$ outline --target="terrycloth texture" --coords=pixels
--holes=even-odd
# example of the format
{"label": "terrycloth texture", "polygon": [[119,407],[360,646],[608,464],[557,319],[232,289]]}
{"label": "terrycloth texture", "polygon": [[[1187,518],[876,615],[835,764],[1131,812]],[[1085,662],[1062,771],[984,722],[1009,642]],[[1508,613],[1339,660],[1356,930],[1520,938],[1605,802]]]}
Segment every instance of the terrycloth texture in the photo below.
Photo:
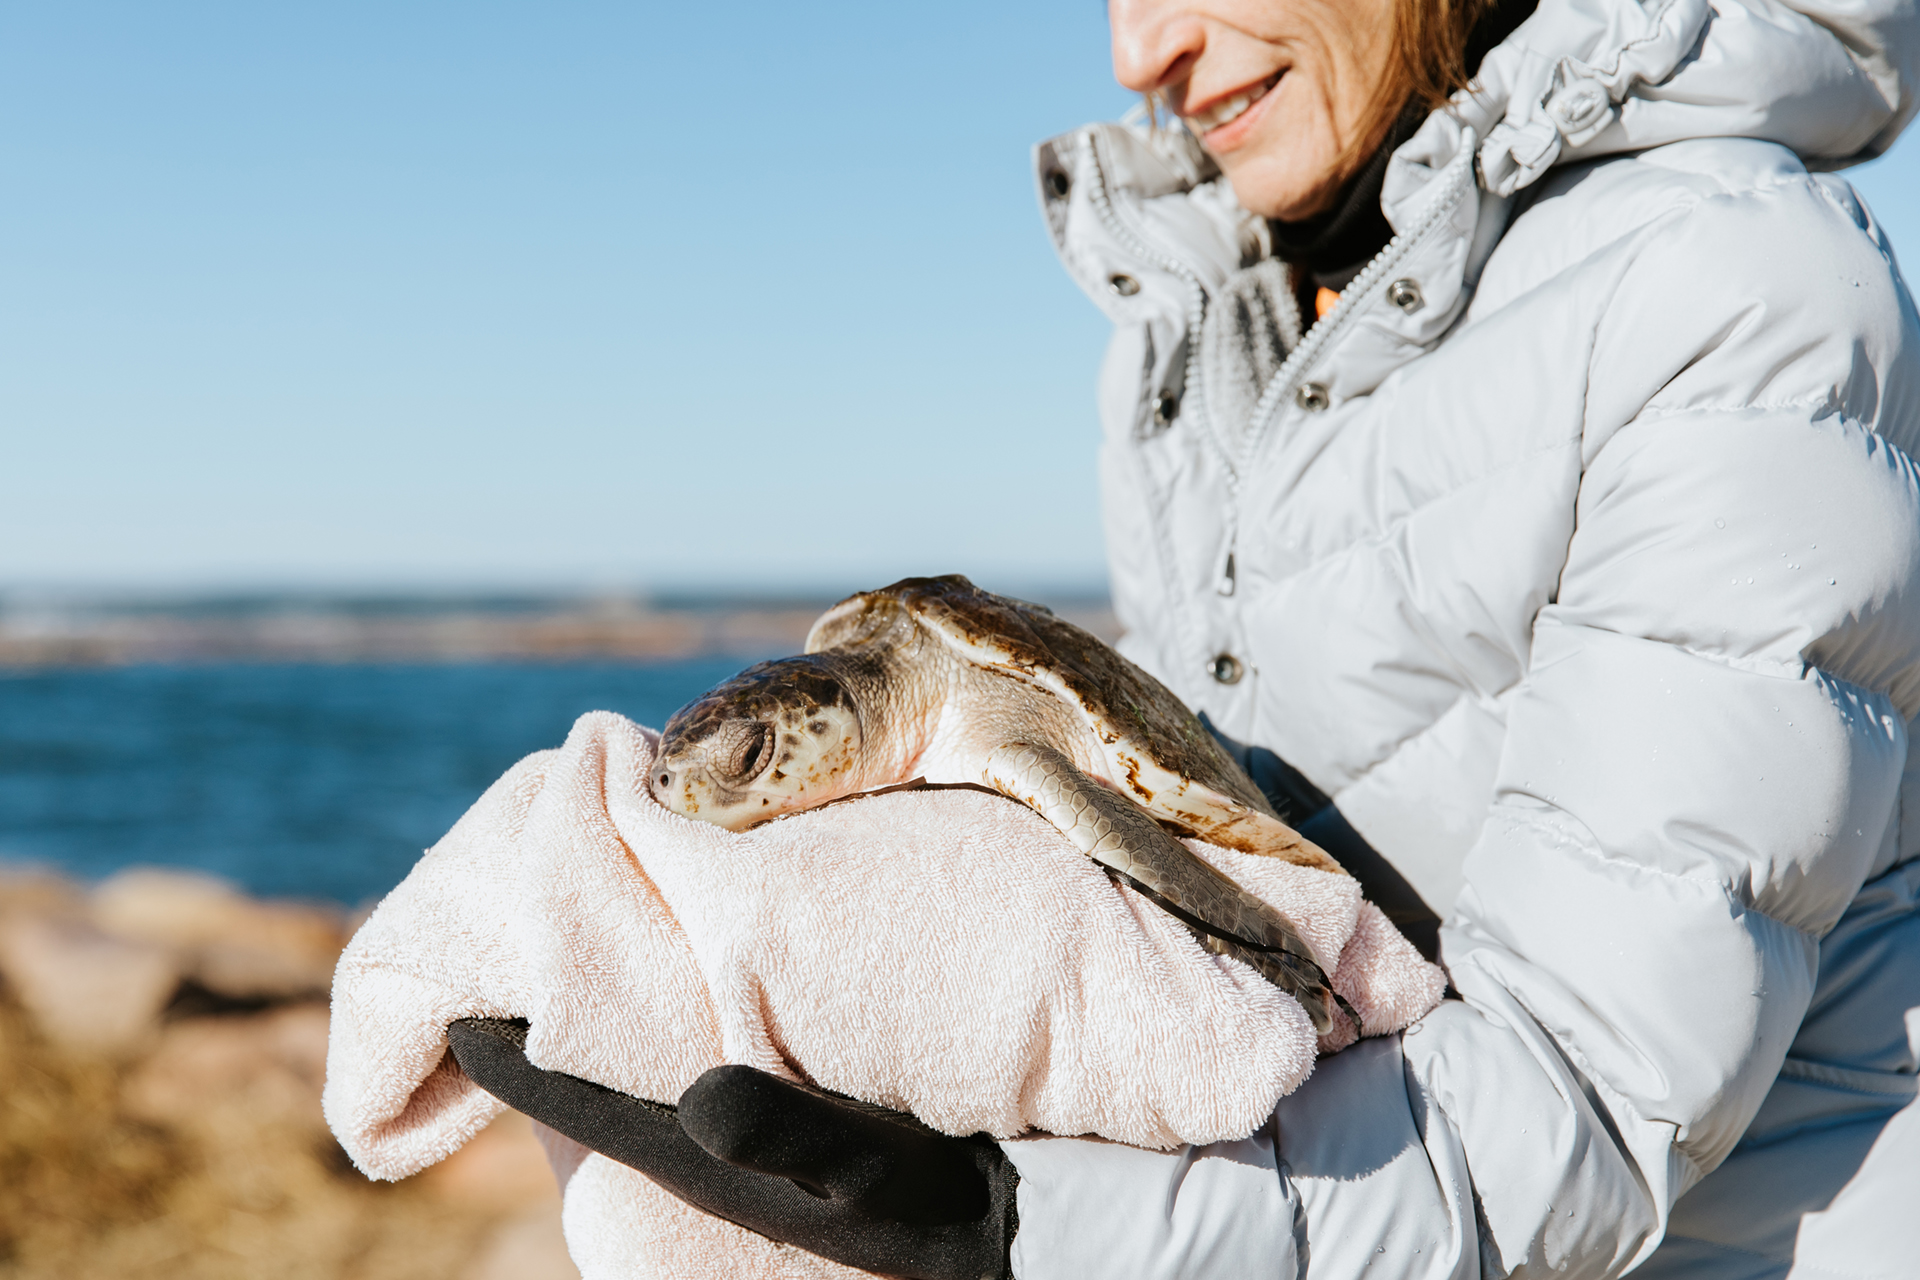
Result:
{"label": "terrycloth texture", "polygon": [[[1113,882],[1032,812],[1001,798],[970,791],[905,792],[847,802],[738,835],[663,811],[643,786],[657,737],[610,713],[583,716],[563,748],[527,758],[499,781],[381,905],[346,950],[336,975],[326,1103],[328,1121],[358,1165],[374,1177],[401,1178],[451,1153],[500,1110],[445,1058],[444,1025],[461,1016],[527,1016],[531,1061],[637,1095],[673,1102],[702,1070],[737,1061],[906,1111],[951,1134],[1093,1133],[1154,1148],[1247,1135],[1312,1071],[1316,1043],[1301,1006],[1237,962],[1207,955],[1166,913]],[[1400,1028],[1436,1003],[1444,981],[1342,877],[1195,845],[1240,882],[1288,912],[1372,1034]]]}
{"label": "terrycloth texture", "polygon": [[851,1280],[871,1274],[757,1235],[686,1204],[629,1167],[592,1152],[551,1131],[535,1125],[563,1193],[563,1227],[573,1261],[586,1280],[798,1280]]}

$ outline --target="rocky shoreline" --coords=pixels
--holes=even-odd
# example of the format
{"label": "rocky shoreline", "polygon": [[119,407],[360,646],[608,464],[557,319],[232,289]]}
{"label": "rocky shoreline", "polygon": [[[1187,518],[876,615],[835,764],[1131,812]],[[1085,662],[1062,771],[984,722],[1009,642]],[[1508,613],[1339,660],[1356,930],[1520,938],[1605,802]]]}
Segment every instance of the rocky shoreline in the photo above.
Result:
{"label": "rocky shoreline", "polygon": [[190,610],[0,613],[0,668],[24,669],[186,662],[287,662],[669,661],[714,653],[748,655],[798,649],[822,604],[716,609],[656,609],[637,601],[566,602],[522,610],[447,608],[418,612],[301,606],[201,614]]}
{"label": "rocky shoreline", "polygon": [[528,1123],[511,1113],[447,1162],[401,1184],[373,1184],[350,1165],[320,1118],[331,972],[355,921],[345,911],[321,905],[257,901],[210,877],[181,871],[134,868],[89,888],[48,873],[0,868],[0,1187],[0,1279],[17,1280],[80,1276],[418,1280],[459,1275],[487,1280],[562,1280],[576,1276],[560,1239],[558,1195]]}
{"label": "rocky shoreline", "polygon": [[[818,598],[657,602],[634,597],[501,599],[473,601],[394,599],[251,599],[136,603],[35,604],[0,597],[0,670],[190,662],[306,662],[669,661],[715,654],[748,657],[799,651],[812,623],[836,596]],[[1119,629],[1103,596],[1082,592],[1047,601],[1065,618],[1111,641]]]}

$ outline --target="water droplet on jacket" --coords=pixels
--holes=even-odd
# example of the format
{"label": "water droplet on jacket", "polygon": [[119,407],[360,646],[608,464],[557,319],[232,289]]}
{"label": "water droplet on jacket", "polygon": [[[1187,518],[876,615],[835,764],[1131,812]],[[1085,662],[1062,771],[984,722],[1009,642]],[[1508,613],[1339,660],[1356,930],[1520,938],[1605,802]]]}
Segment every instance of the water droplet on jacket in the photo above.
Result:
{"label": "water droplet on jacket", "polygon": [[1726,527],[1724,518],[1716,518],[1715,523],[1716,528],[1724,529]]}

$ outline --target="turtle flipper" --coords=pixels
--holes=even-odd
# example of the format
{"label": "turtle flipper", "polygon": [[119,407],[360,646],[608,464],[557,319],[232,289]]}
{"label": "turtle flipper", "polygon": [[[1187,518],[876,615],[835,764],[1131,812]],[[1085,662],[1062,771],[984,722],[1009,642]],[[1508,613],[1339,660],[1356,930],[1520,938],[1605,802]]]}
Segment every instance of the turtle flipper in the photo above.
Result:
{"label": "turtle flipper", "polygon": [[1336,860],[1284,822],[1194,781],[1159,792],[1149,810],[1164,814],[1175,823],[1214,844],[1339,875],[1350,874]]}
{"label": "turtle flipper", "polygon": [[1093,860],[1124,876],[1187,925],[1207,950],[1242,960],[1301,1003],[1319,1034],[1328,1031],[1335,1000],[1328,978],[1285,916],[1191,853],[1144,811],[1081,772],[1060,750],[1041,744],[1011,743],[995,749],[987,759],[986,780],[993,788],[1037,811]]}

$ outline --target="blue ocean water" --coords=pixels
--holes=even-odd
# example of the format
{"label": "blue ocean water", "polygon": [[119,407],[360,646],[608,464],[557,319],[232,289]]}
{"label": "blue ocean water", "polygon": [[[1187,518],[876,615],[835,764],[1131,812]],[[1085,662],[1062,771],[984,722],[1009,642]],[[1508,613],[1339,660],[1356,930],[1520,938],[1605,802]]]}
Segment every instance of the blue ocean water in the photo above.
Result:
{"label": "blue ocean water", "polygon": [[135,863],[209,870],[261,895],[362,903],[386,893],[500,773],[525,754],[561,744],[574,718],[591,709],[613,710],[655,727],[689,699],[746,664],[735,656],[648,665],[225,665],[68,669],[0,675],[0,861],[46,864],[88,881]]}

